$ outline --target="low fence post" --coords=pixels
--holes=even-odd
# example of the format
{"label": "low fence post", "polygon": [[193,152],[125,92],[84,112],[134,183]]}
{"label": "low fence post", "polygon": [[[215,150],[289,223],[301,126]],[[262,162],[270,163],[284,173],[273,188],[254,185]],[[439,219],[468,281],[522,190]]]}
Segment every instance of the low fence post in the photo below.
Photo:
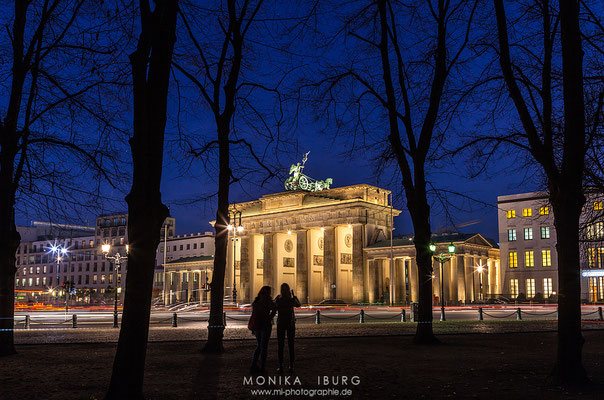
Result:
{"label": "low fence post", "polygon": [[521,308],[519,306],[517,309],[517,320],[522,320],[521,312]]}
{"label": "low fence post", "polygon": [[30,315],[26,315],[25,318],[25,329],[30,329]]}
{"label": "low fence post", "polygon": [[172,323],[172,327],[174,327],[174,328],[178,327],[177,317],[177,313],[175,313],[177,312],[173,313]]}
{"label": "low fence post", "polygon": [[223,324],[226,328],[227,323],[226,312],[223,312]]}
{"label": "low fence post", "polygon": [[482,321],[483,319],[483,311],[482,307],[479,307],[478,310],[478,317],[479,321]]}
{"label": "low fence post", "polygon": [[599,309],[598,310],[599,320],[602,321],[604,320],[603,315],[603,311],[601,306],[597,308]]}
{"label": "low fence post", "polygon": [[316,324],[321,324],[320,314],[320,310],[317,309],[316,312],[316,318],[315,320]]}
{"label": "low fence post", "polygon": [[402,309],[401,314],[401,322],[406,322],[406,310],[404,309]]}
{"label": "low fence post", "polygon": [[365,314],[363,309],[361,309],[360,314],[360,321],[358,322],[362,323],[365,323]]}
{"label": "low fence post", "polygon": [[77,316],[78,315],[74,314],[72,316],[72,326],[74,329],[77,328]]}

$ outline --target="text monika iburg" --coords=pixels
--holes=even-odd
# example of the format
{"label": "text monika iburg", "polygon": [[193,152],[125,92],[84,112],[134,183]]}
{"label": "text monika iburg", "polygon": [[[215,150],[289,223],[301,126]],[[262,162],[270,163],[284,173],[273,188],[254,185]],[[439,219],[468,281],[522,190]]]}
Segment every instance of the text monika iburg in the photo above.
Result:
{"label": "text monika iburg", "polygon": [[[293,377],[289,376],[276,375],[272,376],[265,376],[260,375],[256,376],[243,376],[243,386],[255,385],[262,386],[266,385],[269,386],[301,386],[302,382],[298,376]],[[338,385],[345,386],[351,385],[356,386],[360,384],[360,376],[317,376],[317,386],[336,386]]]}

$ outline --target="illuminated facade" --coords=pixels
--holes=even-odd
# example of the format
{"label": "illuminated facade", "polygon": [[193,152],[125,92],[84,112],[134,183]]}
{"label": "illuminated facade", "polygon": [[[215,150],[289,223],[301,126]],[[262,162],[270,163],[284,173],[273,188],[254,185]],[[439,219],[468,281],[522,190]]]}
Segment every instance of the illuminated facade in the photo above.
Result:
{"label": "illuminated facade", "polygon": [[[400,212],[390,206],[390,191],[362,184],[316,191],[294,190],[266,195],[255,201],[235,204],[230,207],[232,228],[229,233],[225,283],[225,298],[232,299],[234,280],[238,303],[249,303],[264,285],[272,286],[274,293],[284,281],[292,288],[303,303],[317,303],[327,299],[341,299],[348,303],[390,302],[390,240],[392,221]],[[479,235],[458,235],[445,238],[453,241],[459,248],[453,261],[445,264],[445,295],[449,304],[478,300],[480,292],[485,295],[500,292],[499,250],[496,245]],[[176,260],[166,264],[166,303],[202,299],[204,276],[211,276],[213,260],[209,259]],[[417,272],[414,247],[408,238],[396,238],[393,243],[393,303],[403,303],[417,300]],[[439,279],[435,276],[435,299],[440,296]],[[484,268],[480,275],[475,271],[478,264]],[[440,266],[435,264],[434,272],[438,274]],[[444,237],[434,237],[437,242]]]}
{"label": "illuminated facade", "polygon": [[[513,299],[518,297],[537,300],[550,299],[554,300],[558,289],[558,264],[556,248],[556,234],[553,210],[549,204],[547,192],[533,192],[521,194],[498,196],[498,206],[499,238],[501,247],[504,295]],[[581,270],[581,294],[583,302],[604,302],[604,195],[589,191],[581,218],[580,246],[581,254],[580,264]]]}

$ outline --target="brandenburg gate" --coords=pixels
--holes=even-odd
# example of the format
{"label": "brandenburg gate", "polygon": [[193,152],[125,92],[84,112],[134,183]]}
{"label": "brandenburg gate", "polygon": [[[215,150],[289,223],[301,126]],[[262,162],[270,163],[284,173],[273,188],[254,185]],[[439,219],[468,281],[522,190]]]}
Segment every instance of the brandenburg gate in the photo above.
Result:
{"label": "brandenburg gate", "polygon": [[341,299],[347,302],[365,302],[368,298],[369,276],[363,249],[371,243],[390,238],[393,217],[400,214],[399,210],[391,210],[389,199],[390,191],[364,184],[316,191],[308,191],[301,189],[266,195],[255,201],[231,205],[231,212],[240,216],[240,223],[243,229],[230,239],[227,263],[226,294],[231,292],[234,272],[238,298],[242,302],[250,302],[263,285],[272,286],[274,295],[282,283],[287,282],[302,302],[315,303],[327,299]]}

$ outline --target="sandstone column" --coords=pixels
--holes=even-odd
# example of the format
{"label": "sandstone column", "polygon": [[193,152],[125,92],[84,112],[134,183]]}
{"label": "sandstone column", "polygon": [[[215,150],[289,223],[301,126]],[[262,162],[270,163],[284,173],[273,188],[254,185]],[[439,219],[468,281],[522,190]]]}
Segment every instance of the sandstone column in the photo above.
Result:
{"label": "sandstone column", "polygon": [[364,301],[364,292],[365,294],[364,283],[363,269],[364,263],[363,256],[364,254],[363,249],[364,239],[363,225],[359,224],[354,224],[352,230],[352,238],[353,242],[352,247],[352,282],[353,302],[360,303]]}
{"label": "sandstone column", "polygon": [[174,287],[175,287],[174,291],[175,295],[174,297],[176,302],[182,301],[182,277],[181,272],[175,272],[174,275]]}
{"label": "sandstone column", "polygon": [[457,284],[458,296],[459,300],[464,302],[464,303],[468,302],[468,296],[466,286],[466,282],[464,265],[463,256],[455,255],[455,267],[457,271]]}
{"label": "sandstone column", "polygon": [[459,300],[458,280],[457,275],[458,275],[457,262],[457,258],[454,254],[450,261],[449,260],[450,279],[448,280],[448,284],[450,288],[450,297],[453,303],[453,304],[457,304]]}
{"label": "sandstone column", "polygon": [[264,234],[264,250],[263,283],[264,286],[271,286],[273,289],[273,293],[275,293],[276,289],[274,286],[274,273],[275,267],[273,258],[273,244],[274,234]]}
{"label": "sandstone column", "polygon": [[251,236],[242,236],[239,238],[240,242],[240,283],[238,291],[238,298],[240,301],[245,303],[250,302],[251,297],[250,292],[250,277],[252,268],[251,267],[250,252]]}
{"label": "sandstone column", "polygon": [[416,259],[414,256],[410,261],[409,273],[410,277],[409,278],[411,295],[409,299],[413,302],[417,302],[419,297],[418,288],[418,271],[417,266]]}
{"label": "sandstone column", "polygon": [[186,273],[187,279],[187,289],[186,302],[189,302],[194,293],[193,290],[193,272],[188,272]]}
{"label": "sandstone column", "polygon": [[334,292],[337,292],[330,286],[336,283],[336,261],[335,238],[335,227],[326,227],[323,232],[324,244],[324,273],[323,277],[324,285],[324,299],[330,299],[335,297]]}
{"label": "sandstone column", "polygon": [[297,231],[296,254],[296,295],[302,304],[308,302],[308,290],[309,268],[309,257],[307,253],[308,230]]}

